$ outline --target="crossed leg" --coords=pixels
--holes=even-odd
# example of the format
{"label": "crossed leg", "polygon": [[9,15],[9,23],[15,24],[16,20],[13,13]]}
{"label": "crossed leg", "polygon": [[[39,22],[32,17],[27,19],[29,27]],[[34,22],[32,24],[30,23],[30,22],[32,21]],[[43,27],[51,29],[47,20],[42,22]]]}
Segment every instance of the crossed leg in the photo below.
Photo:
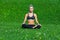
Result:
{"label": "crossed leg", "polygon": [[40,29],[42,27],[39,25],[32,25],[22,24],[22,28],[31,28],[36,29],[36,28]]}

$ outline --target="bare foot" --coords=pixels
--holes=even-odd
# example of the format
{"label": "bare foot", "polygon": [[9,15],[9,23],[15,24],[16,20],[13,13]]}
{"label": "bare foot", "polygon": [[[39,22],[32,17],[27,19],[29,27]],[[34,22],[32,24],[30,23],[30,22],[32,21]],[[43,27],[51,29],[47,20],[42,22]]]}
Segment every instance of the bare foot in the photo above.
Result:
{"label": "bare foot", "polygon": [[36,25],[32,28],[36,28],[38,26]]}

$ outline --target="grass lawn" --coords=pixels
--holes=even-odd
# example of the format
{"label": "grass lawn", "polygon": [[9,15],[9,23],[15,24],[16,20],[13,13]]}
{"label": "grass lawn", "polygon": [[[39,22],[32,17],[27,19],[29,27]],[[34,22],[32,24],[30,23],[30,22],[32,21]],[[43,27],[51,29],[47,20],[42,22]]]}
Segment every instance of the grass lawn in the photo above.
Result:
{"label": "grass lawn", "polygon": [[[60,31],[59,30],[60,30],[60,28],[59,27],[60,25],[57,24],[43,24],[43,25],[41,29],[22,29],[21,26],[18,23],[5,23],[5,24],[4,23],[0,25],[0,40],[60,40]],[[3,24],[4,24],[4,25]]]}
{"label": "grass lawn", "polygon": [[[0,40],[60,40],[60,0],[0,0]],[[38,19],[39,23],[43,24],[42,25],[41,29],[23,29],[22,30],[21,25],[24,19],[25,14],[28,12],[29,8],[30,3],[31,4],[33,4],[35,10],[33,11],[38,15]]]}

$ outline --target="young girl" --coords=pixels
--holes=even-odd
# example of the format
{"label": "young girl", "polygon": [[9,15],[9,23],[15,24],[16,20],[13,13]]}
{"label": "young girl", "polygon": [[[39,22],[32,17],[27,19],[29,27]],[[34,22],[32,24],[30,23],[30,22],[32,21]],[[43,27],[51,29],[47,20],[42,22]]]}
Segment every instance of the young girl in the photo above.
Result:
{"label": "young girl", "polygon": [[[37,15],[33,12],[34,8],[33,5],[30,5],[29,9],[29,13],[26,14],[25,17],[24,21],[22,25],[22,28],[39,28],[37,29],[41,28],[41,23],[40,25],[37,19]],[[28,22],[28,24],[26,24],[26,19]],[[35,20],[37,24],[35,26]]]}

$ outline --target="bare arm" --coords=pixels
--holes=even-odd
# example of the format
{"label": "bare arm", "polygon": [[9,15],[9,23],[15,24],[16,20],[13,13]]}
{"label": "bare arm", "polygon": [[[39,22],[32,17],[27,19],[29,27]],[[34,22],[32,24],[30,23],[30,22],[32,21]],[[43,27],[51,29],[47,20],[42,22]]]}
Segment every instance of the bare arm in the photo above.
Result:
{"label": "bare arm", "polygon": [[26,13],[23,24],[25,24],[27,18],[27,14]]}
{"label": "bare arm", "polygon": [[36,13],[35,15],[34,13],[35,19],[37,24],[39,24],[37,17]]}
{"label": "bare arm", "polygon": [[34,13],[35,17],[36,23],[41,26],[43,25],[39,24],[37,17],[36,13],[35,15]]}

